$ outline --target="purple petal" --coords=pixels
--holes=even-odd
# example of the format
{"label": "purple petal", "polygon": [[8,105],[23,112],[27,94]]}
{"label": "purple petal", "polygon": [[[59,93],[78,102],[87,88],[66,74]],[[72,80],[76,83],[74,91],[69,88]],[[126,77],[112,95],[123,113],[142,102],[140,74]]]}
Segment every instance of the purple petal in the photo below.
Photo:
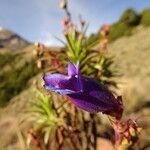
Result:
{"label": "purple petal", "polygon": [[68,76],[73,76],[78,75],[78,67],[75,67],[70,61],[68,64]]}
{"label": "purple petal", "polygon": [[63,95],[75,94],[79,93],[78,92],[67,89],[62,89],[51,87],[53,86],[47,85],[45,84],[44,86],[47,90],[56,92],[57,93]]}
{"label": "purple petal", "polygon": [[77,94],[73,94],[69,95],[70,99],[76,106],[89,112],[102,112],[111,111],[117,109],[118,105],[118,104],[115,98],[107,88],[103,85],[102,85],[95,81],[95,80],[83,77],[82,78],[83,92]]}
{"label": "purple petal", "polygon": [[57,92],[57,93],[66,95],[67,94],[73,94],[81,92],[81,88],[80,90],[81,85],[79,85],[79,81],[77,80],[79,80],[76,76],[70,77],[71,76],[66,76],[59,74],[50,74],[52,75],[45,76],[44,79],[45,83],[44,87],[48,90]]}
{"label": "purple petal", "polygon": [[55,89],[59,89],[63,88],[64,90],[63,86],[63,82],[64,84],[68,79],[68,77],[60,74],[52,74],[44,77],[45,85],[44,86],[49,90],[53,90],[54,92]]}

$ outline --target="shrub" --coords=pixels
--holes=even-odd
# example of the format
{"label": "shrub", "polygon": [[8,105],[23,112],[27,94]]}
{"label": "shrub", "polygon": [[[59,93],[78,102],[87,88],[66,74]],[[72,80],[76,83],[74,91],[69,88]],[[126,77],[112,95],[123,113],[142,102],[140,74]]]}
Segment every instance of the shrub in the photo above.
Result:
{"label": "shrub", "polygon": [[144,9],[144,10],[141,14],[141,25],[142,23],[145,27],[146,26],[150,25],[150,8],[148,8]]}
{"label": "shrub", "polygon": [[18,68],[14,68],[8,71],[4,72],[1,74],[0,75],[0,83],[1,81],[0,88],[0,106],[4,106],[12,97],[16,95],[20,92],[25,88],[26,88],[27,84],[27,83],[31,77],[32,77],[38,73],[40,71],[37,68],[35,63],[33,59],[32,61],[28,62],[25,63],[22,67]]}
{"label": "shrub", "polygon": [[132,30],[135,29],[133,28],[140,24],[141,17],[140,16],[134,9],[130,8],[126,10],[125,10],[121,17],[120,16],[120,20],[116,23],[114,23],[111,27],[109,37],[110,41],[113,41],[123,36],[127,36],[132,34]]}
{"label": "shrub", "polygon": [[130,8],[126,10],[125,10],[120,18],[119,22],[122,23],[124,23],[128,26],[135,26],[139,24],[140,22],[140,16],[134,9]]}
{"label": "shrub", "polygon": [[1,68],[8,64],[11,64],[13,59],[14,62],[15,61],[17,57],[18,59],[19,55],[20,54],[16,54],[7,53],[3,54],[0,54],[0,66]]}
{"label": "shrub", "polygon": [[132,34],[132,31],[133,27],[128,26],[124,23],[116,23],[112,25],[110,30],[109,39],[111,41],[113,41],[123,36],[127,36]]}

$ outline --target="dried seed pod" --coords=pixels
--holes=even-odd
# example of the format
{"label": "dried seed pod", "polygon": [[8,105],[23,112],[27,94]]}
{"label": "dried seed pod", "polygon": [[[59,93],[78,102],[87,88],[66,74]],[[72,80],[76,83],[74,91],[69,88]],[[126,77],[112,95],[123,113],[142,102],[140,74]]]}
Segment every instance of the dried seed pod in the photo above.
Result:
{"label": "dried seed pod", "polygon": [[59,4],[59,8],[64,9],[68,8],[67,7],[67,0],[62,0]]}

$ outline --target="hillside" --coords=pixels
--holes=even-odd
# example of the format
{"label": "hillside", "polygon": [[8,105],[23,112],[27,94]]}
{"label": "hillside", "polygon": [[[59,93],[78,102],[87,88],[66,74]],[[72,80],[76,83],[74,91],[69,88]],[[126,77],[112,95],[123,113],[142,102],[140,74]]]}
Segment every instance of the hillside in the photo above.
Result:
{"label": "hillside", "polygon": [[21,49],[24,48],[29,45],[29,42],[24,39],[18,35],[13,32],[1,27],[0,28],[0,50],[3,48],[7,48],[13,50]]}
{"label": "hillside", "polygon": [[[150,87],[150,66],[149,68],[150,60],[150,28],[146,28],[140,30],[132,36],[128,37],[124,37],[117,40],[109,45],[109,51],[111,55],[115,56],[115,63],[114,65],[119,72],[120,76],[117,77],[118,87],[117,94],[123,95],[123,99],[125,104],[126,112],[124,113],[131,115],[134,111],[136,119],[137,117],[140,124],[143,128],[143,133],[142,131],[141,138],[142,144],[147,144],[149,140],[148,137],[150,131],[148,127],[150,121],[149,118],[150,113],[149,109],[150,99],[150,95],[149,91]],[[0,128],[2,129],[0,133],[0,140],[3,141],[1,146],[6,149],[9,149],[10,145],[14,147],[15,149],[18,148],[20,149],[20,140],[18,140],[18,135],[21,129],[23,130],[29,126],[29,124],[23,123],[24,116],[24,112],[29,103],[28,102],[34,100],[34,91],[29,87],[24,89],[17,95],[10,102],[7,107],[0,109]],[[29,53],[33,47],[32,46],[25,49],[27,58],[31,53]],[[3,133],[9,126],[9,130],[5,134]],[[14,132],[14,127],[18,131],[16,136],[16,132]],[[39,80],[41,80],[41,75],[39,75]],[[35,79],[33,77],[32,81]],[[6,135],[4,137],[1,135]],[[9,137],[7,136],[9,133]],[[15,136],[15,141],[14,139]]]}
{"label": "hillside", "polygon": [[1,67],[0,76],[0,83],[1,81],[0,88],[0,107],[3,106],[5,106],[10,100],[10,99],[19,94],[22,90],[26,89],[28,85],[28,81],[39,72],[35,62],[35,58],[33,54],[34,46],[35,45],[29,45],[24,48],[21,49],[21,48],[12,52],[12,49],[4,48],[6,49],[0,49],[0,69]]}
{"label": "hillside", "polygon": [[[130,104],[132,103],[133,106],[137,110],[140,102],[142,106],[143,101],[148,102],[146,103],[150,102],[150,95],[149,91],[150,87],[150,77],[149,79],[150,73],[150,66],[149,68],[150,60],[150,28],[145,28],[147,29],[142,30],[130,37],[124,37],[111,44],[109,47],[110,54],[114,55],[115,57],[115,62],[114,66],[118,69],[121,76],[119,84],[119,89],[121,88],[120,94],[123,94],[126,98],[126,99],[131,101]],[[130,94],[132,94],[132,98],[131,96]],[[128,109],[130,109],[129,106]],[[132,109],[133,112],[133,107]]]}
{"label": "hillside", "polygon": [[150,113],[149,109],[150,103],[150,91],[149,93],[150,85],[150,32],[150,28],[144,28],[146,29],[142,29],[135,34],[129,37],[124,37],[117,40],[109,46],[109,51],[115,58],[115,62],[114,66],[118,70],[120,75],[119,79],[119,81],[117,77],[118,86],[118,90],[117,91],[118,95],[122,95],[123,97],[125,108],[126,108],[125,113],[129,115],[133,115],[138,120],[140,125],[143,127],[143,131],[141,135],[141,140],[145,142],[149,143],[149,139],[148,135],[150,134],[150,127],[149,129],[150,119],[149,117]]}

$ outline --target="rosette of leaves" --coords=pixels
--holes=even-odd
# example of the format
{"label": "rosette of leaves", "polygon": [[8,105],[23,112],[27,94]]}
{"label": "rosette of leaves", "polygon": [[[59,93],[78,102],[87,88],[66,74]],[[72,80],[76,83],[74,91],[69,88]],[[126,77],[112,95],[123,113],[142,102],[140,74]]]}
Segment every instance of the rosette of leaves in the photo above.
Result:
{"label": "rosette of leaves", "polygon": [[32,117],[31,117],[34,122],[33,129],[32,129],[35,135],[39,140],[39,142],[44,143],[45,146],[49,144],[48,142],[50,141],[50,137],[53,137],[56,133],[59,127],[64,125],[65,124],[64,120],[60,116],[58,117],[57,113],[57,109],[54,109],[52,101],[52,99],[48,96],[43,95],[40,91],[36,91],[36,99],[32,104],[30,109],[30,113]]}
{"label": "rosette of leaves", "polygon": [[74,24],[64,29],[64,34],[66,42],[67,43],[63,42],[63,43],[66,48],[62,53],[64,60],[63,60],[65,64],[66,64],[68,60],[74,63],[75,64],[77,64],[78,60],[80,63],[80,70],[81,74],[86,75],[84,76],[92,77],[98,80],[102,83],[110,85],[115,85],[115,83],[109,79],[116,75],[116,71],[112,68],[113,61],[114,63],[113,57],[107,56],[108,55],[104,52],[98,51],[96,48],[100,41],[100,38],[95,38],[93,39],[86,37],[86,33],[88,26],[86,25],[82,26],[81,31],[78,31]]}
{"label": "rosette of leaves", "polygon": [[[27,140],[28,146],[28,147],[33,145],[30,145],[31,141],[40,149],[59,149],[63,147],[65,149],[71,149],[69,148],[73,147],[76,149],[86,149],[94,145],[92,144],[96,141],[91,141],[91,137],[95,138],[96,134],[96,132],[93,128],[93,126],[95,130],[94,119],[93,115],[87,114],[77,109],[76,108],[75,106],[70,103],[66,103],[66,99],[61,96],[58,96],[51,94],[51,97],[45,95],[38,91],[37,90],[37,95],[35,100],[32,104],[30,110],[30,117],[33,122],[33,128],[29,131],[29,135],[30,135]],[[53,102],[56,100],[57,104]]]}

